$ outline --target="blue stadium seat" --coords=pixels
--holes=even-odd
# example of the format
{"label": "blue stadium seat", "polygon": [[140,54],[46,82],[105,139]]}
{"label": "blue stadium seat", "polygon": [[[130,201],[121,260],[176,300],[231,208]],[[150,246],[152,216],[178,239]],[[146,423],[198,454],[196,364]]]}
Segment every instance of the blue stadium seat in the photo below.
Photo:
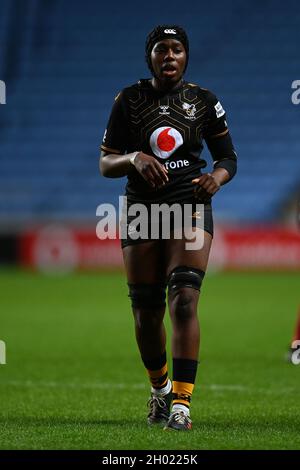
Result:
{"label": "blue stadium seat", "polygon": [[[0,219],[26,222],[48,218],[67,221],[78,220],[94,221],[96,205],[104,201],[118,204],[118,196],[123,193],[125,179],[108,179],[100,177],[98,167],[98,151],[114,97],[120,89],[149,74],[145,66],[143,47],[146,33],[157,23],[157,11],[154,2],[142,22],[137,20],[140,2],[134,1],[118,5],[118,15],[111,15],[116,7],[102,2],[85,2],[74,0],[71,9],[68,0],[48,2],[0,0],[0,79],[6,77],[8,94],[7,105],[0,107]],[[282,204],[299,183],[300,168],[299,117],[300,108],[291,103],[291,81],[299,78],[300,63],[298,50],[299,38],[300,8],[297,0],[291,0],[287,9],[282,8],[282,2],[274,0],[271,9],[269,2],[237,2],[230,0],[225,3],[218,1],[205,3],[205,18],[202,14],[203,4],[194,2],[192,11],[184,10],[179,2],[173,2],[172,21],[183,24],[189,32],[191,45],[190,62],[186,78],[215,92],[224,105],[228,115],[228,121],[240,161],[237,177],[216,195],[214,202],[217,219],[246,222],[276,221]],[[167,21],[170,6],[160,3],[161,22]],[[211,158],[205,149],[209,170],[211,167]]]}

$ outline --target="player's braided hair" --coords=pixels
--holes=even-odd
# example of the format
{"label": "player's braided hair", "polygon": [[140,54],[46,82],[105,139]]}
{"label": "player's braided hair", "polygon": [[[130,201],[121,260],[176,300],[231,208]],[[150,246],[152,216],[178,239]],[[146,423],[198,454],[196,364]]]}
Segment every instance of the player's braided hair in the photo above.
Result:
{"label": "player's braided hair", "polygon": [[152,30],[147,37],[145,47],[145,55],[146,61],[150,70],[153,75],[154,73],[151,60],[151,53],[153,48],[156,43],[166,38],[172,38],[177,40],[181,42],[185,48],[186,54],[186,63],[184,73],[188,65],[189,55],[189,41],[186,33],[184,29],[177,25],[167,25],[159,25]]}

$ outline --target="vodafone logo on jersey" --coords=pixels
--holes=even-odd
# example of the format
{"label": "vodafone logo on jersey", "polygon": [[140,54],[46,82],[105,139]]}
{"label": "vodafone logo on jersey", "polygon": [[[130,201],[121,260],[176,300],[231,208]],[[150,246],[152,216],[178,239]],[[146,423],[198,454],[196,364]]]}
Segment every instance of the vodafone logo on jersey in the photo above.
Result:
{"label": "vodafone logo on jersey", "polygon": [[154,154],[160,158],[165,159],[169,158],[183,143],[183,138],[179,131],[171,127],[160,127],[154,131],[151,135],[150,140],[150,145],[152,150]]}

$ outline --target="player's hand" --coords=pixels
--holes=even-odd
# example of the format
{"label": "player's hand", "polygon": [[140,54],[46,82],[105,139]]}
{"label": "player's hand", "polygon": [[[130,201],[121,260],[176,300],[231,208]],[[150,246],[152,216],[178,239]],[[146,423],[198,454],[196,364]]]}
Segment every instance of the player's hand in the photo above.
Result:
{"label": "player's hand", "polygon": [[195,186],[194,192],[197,199],[205,201],[215,194],[220,188],[220,184],[216,177],[209,173],[207,173],[202,175],[198,178],[192,180],[192,183],[196,185]]}
{"label": "player's hand", "polygon": [[158,188],[164,186],[168,181],[168,173],[167,169],[152,156],[146,154],[140,151],[135,158],[134,163],[135,168],[152,188]]}

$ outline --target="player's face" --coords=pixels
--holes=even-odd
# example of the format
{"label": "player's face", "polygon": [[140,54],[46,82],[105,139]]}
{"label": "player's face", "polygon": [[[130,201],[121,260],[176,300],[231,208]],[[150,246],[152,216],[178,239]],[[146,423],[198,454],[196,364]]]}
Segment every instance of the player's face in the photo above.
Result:
{"label": "player's face", "polygon": [[165,83],[175,83],[181,79],[185,68],[186,60],[186,52],[184,47],[180,41],[173,39],[165,39],[155,44],[151,53],[151,59],[154,72],[156,77],[161,81]]}

